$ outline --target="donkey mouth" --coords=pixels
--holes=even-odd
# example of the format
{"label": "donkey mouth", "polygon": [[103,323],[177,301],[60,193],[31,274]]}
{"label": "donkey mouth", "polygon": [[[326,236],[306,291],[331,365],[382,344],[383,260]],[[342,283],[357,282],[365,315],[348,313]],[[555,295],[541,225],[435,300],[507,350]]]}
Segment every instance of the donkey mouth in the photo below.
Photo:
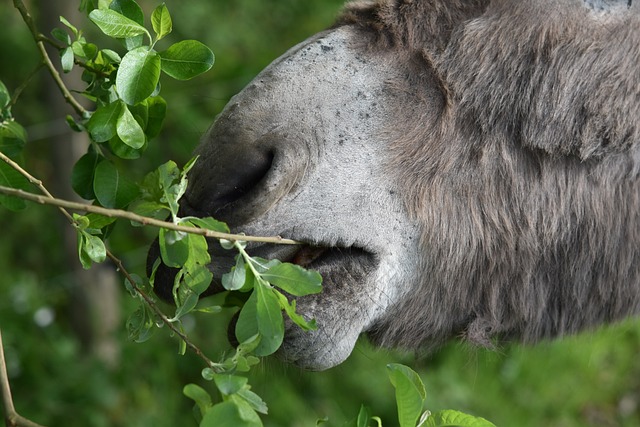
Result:
{"label": "donkey mouth", "polygon": [[362,258],[374,259],[375,255],[367,250],[356,246],[350,246],[346,247],[338,246],[328,246],[302,243],[298,245],[284,246],[275,247],[269,244],[260,246],[249,250],[250,255],[270,259],[278,259],[284,262],[295,264],[306,269],[316,269],[320,270],[329,265],[335,265],[344,263],[347,259]]}

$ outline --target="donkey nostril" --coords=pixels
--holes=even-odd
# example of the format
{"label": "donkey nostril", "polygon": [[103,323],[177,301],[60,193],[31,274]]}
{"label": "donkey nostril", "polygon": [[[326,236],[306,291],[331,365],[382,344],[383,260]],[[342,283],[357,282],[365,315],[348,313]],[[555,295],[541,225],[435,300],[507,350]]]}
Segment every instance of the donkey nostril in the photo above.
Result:
{"label": "donkey nostril", "polygon": [[271,151],[253,151],[249,153],[223,149],[228,147],[221,145],[200,157],[189,177],[189,188],[182,202],[182,208],[188,208],[197,216],[213,216],[221,220],[226,220],[222,217],[218,217],[225,208],[251,192],[265,178],[272,166],[274,155]]}
{"label": "donkey nostril", "polygon": [[273,153],[268,152],[260,155],[255,155],[248,159],[238,159],[238,163],[229,168],[230,172],[225,176],[221,177],[221,181],[215,184],[213,200],[217,209],[221,209],[241,198],[255,188],[262,179],[266,176],[272,165],[273,159]]}

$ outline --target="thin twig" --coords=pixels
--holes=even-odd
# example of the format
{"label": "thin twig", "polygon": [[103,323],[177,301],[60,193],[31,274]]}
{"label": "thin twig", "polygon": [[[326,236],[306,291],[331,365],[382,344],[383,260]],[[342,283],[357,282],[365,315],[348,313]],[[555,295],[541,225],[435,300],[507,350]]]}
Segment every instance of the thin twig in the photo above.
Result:
{"label": "thin twig", "polygon": [[125,270],[121,260],[113,255],[108,249],[107,251],[107,255],[114,263],[119,271],[124,275],[126,279],[147,304],[169,329],[185,342],[185,344],[211,368],[215,368],[215,363],[208,358],[201,350],[201,349],[191,342],[188,337],[177,328],[161,310],[156,304],[153,298],[146,294],[137,284],[130,274]]}
{"label": "thin twig", "polygon": [[66,102],[82,117],[86,117],[88,113],[78,102],[72,95],[67,88],[57,70],[53,64],[46,50],[42,39],[44,36],[39,33],[31,16],[24,4],[21,0],[13,0],[14,7],[19,11],[23,19],[30,31],[38,49],[42,57],[44,63],[62,94]]}
{"label": "thin twig", "polygon": [[[43,185],[41,180],[37,179],[10,158],[4,154],[5,153],[0,152],[0,159],[6,162],[10,166],[17,171],[26,178],[31,184],[35,186],[44,194],[49,198],[54,199],[53,195]],[[73,224],[75,221],[71,215],[63,208],[65,207],[60,207],[60,210],[65,217]]]}
{"label": "thin twig", "polygon": [[16,411],[13,402],[8,376],[1,332],[0,330],[0,392],[2,396],[2,403],[4,408],[5,418],[5,423],[7,427],[43,427],[43,426],[21,416]]}
{"label": "thin twig", "polygon": [[162,228],[219,239],[225,239],[231,241],[247,241],[282,244],[301,244],[301,242],[276,236],[270,237],[250,236],[218,232],[207,229],[177,225],[173,223],[142,216],[128,211],[117,209],[109,209],[103,207],[54,198],[50,196],[41,196],[21,190],[3,186],[0,186],[0,194],[3,194],[42,204],[50,205],[75,211],[94,213],[108,217],[113,218],[127,219],[131,221],[146,225]]}
{"label": "thin twig", "polygon": [[39,63],[37,67],[27,76],[20,86],[19,86],[13,91],[13,95],[11,101],[11,105],[15,105],[18,99],[23,91],[28,85],[32,79],[45,65],[44,63]]}
{"label": "thin twig", "polygon": [[[72,202],[62,201],[53,197],[40,180],[37,179],[14,162],[7,158],[4,154],[0,152],[0,158],[8,163],[29,180],[29,182],[37,186],[47,196],[41,196],[19,190],[6,187],[0,186],[0,193],[20,197],[40,203],[55,205],[56,202],[64,202],[57,205],[71,223],[76,224],[73,218],[65,208],[76,210],[86,211],[87,206],[92,209],[98,208],[96,213],[106,215],[109,211],[118,212],[118,210],[111,210],[95,206]],[[116,267],[157,316],[161,319],[164,324],[181,339],[185,342],[185,344],[211,368],[215,368],[215,363],[213,362],[175,326],[155,303],[155,301],[140,288],[130,274],[125,268],[121,260],[107,250],[107,256],[115,263]],[[187,227],[184,231],[191,232],[196,229]],[[125,210],[119,212],[129,214]],[[244,236],[237,235],[239,238]],[[24,424],[25,427],[29,427],[28,425]],[[15,424],[16,427],[21,425]]]}
{"label": "thin twig", "polygon": [[[40,181],[18,165],[0,151],[0,158],[6,162],[29,180],[29,182],[37,186],[46,196],[41,196],[8,187],[0,186],[0,193],[14,196],[39,203],[58,206],[63,213],[71,223],[76,224],[73,218],[66,209],[97,213],[105,216],[122,218],[132,220],[144,224],[172,229],[189,233],[204,235],[208,237],[221,238],[233,241],[241,240],[268,241],[275,243],[298,243],[292,240],[275,237],[258,237],[214,232],[209,230],[180,226],[151,218],[144,217],[122,210],[107,209],[97,206],[67,201],[54,198],[53,196]],[[197,355],[206,363],[208,367],[214,368],[215,364],[172,323],[160,309],[152,298],[139,288],[135,281],[125,268],[121,260],[107,250],[107,255],[126,279],[152,310],[167,326],[173,332]]]}
{"label": "thin twig", "polygon": [[6,425],[11,425],[11,417],[15,414],[15,410],[13,402],[9,383],[8,379],[8,375],[6,367],[6,363],[4,355],[4,351],[2,341],[1,330],[0,333],[0,384],[2,396],[2,400],[5,414],[5,419]]}

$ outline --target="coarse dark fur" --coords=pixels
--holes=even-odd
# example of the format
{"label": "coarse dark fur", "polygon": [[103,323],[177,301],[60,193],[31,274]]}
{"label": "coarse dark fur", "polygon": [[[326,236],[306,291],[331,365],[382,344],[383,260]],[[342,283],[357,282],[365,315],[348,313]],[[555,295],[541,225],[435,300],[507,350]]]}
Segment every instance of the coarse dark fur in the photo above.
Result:
{"label": "coarse dark fur", "polygon": [[351,4],[337,25],[356,25],[372,42],[365,47],[372,50],[393,49],[410,78],[397,86],[409,94],[387,132],[394,137],[394,158],[389,172],[399,180],[412,214],[423,224],[423,282],[369,333],[382,345],[434,348],[456,334],[485,346],[497,339],[519,339],[530,342],[621,319],[640,310],[640,7],[630,2],[608,2],[605,9],[586,1],[516,0],[395,0]]}

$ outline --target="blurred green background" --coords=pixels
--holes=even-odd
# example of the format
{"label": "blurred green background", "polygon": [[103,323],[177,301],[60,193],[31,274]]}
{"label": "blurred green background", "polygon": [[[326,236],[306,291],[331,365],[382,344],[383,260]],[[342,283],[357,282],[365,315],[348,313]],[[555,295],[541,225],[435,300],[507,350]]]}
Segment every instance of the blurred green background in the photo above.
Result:
{"label": "blurred green background", "polygon": [[[195,426],[191,413],[192,404],[180,391],[190,381],[208,387],[200,378],[201,362],[191,355],[177,356],[177,341],[159,332],[146,344],[128,342],[124,322],[135,305],[125,293],[120,279],[108,265],[84,273],[75,261],[74,234],[55,209],[33,206],[17,214],[1,209],[0,268],[0,322],[16,407],[21,414],[48,426]],[[360,404],[365,404],[389,426],[396,426],[394,392],[386,377],[385,365],[390,362],[406,363],[421,373],[427,387],[429,410],[456,409],[484,417],[501,426],[640,426],[640,322],[634,320],[578,336],[533,347],[509,346],[492,352],[454,343],[432,357],[372,349],[363,338],[347,363],[326,372],[309,374],[269,357],[252,374],[254,389],[270,406],[270,414],[264,418],[266,426],[315,426],[318,419],[327,417],[329,426],[340,426],[356,417]],[[132,163],[131,174],[137,178],[169,158],[184,163],[200,137],[226,102],[266,65],[296,43],[332,24],[343,0],[165,0],[174,20],[174,31],[166,44],[193,37],[207,44],[217,54],[213,71],[189,82],[164,82],[163,93],[169,104],[169,116],[162,136],[152,143],[146,161]],[[73,197],[68,187],[68,170],[87,143],[68,131],[63,117],[70,112],[51,84],[51,78],[42,71],[34,76],[13,113],[29,132],[27,167],[60,197]],[[25,27],[9,0],[0,3],[0,79],[14,91],[37,66],[38,55]],[[110,246],[134,272],[143,273],[145,253],[155,231],[117,227]],[[187,322],[194,340],[215,359],[228,351],[223,320],[202,316]],[[77,1],[27,1],[44,33],[50,31],[62,14],[82,28],[93,28],[86,18],[77,14]],[[157,2],[139,1],[149,14]],[[98,41],[102,39],[91,29],[87,36]]]}

